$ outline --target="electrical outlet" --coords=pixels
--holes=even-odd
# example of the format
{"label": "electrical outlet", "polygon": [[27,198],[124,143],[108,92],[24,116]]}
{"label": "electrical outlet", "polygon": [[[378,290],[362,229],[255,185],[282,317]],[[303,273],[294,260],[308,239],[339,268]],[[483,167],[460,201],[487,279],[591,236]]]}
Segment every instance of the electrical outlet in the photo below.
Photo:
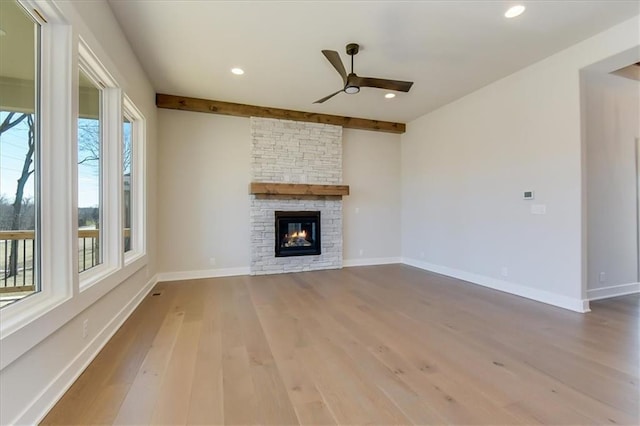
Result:
{"label": "electrical outlet", "polygon": [[546,205],[544,204],[535,204],[531,205],[531,214],[538,215],[545,215],[546,213]]}
{"label": "electrical outlet", "polygon": [[88,319],[85,319],[83,322],[82,333],[82,337],[85,338],[87,337],[88,333]]}
{"label": "electrical outlet", "polygon": [[606,273],[604,272],[600,272],[599,275],[599,282],[601,283],[605,283],[606,281]]}
{"label": "electrical outlet", "polygon": [[420,257],[423,258],[425,257],[425,252],[420,252]]}
{"label": "electrical outlet", "polygon": [[358,214],[359,214],[360,210],[360,208],[358,207],[355,208],[355,213]]}
{"label": "electrical outlet", "polygon": [[363,256],[364,250],[362,249],[359,250],[359,255],[362,256]]}
{"label": "electrical outlet", "polygon": [[501,273],[502,277],[508,277],[509,273],[508,268],[505,266],[504,265],[501,269]]}
{"label": "electrical outlet", "polygon": [[211,266],[215,266],[216,264],[216,259],[215,257],[211,257],[209,260],[209,262]]}

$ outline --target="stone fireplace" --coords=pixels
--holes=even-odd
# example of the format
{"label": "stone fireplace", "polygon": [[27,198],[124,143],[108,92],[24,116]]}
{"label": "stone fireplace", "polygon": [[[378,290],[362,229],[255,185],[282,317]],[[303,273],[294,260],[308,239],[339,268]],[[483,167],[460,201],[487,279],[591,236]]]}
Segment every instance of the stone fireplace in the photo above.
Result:
{"label": "stone fireplace", "polygon": [[[251,250],[251,274],[255,275],[342,268],[342,197],[304,194],[285,196],[274,194],[253,194],[251,196],[250,218]],[[281,184],[295,184],[299,186],[342,185],[342,130],[341,126],[251,117],[251,182]],[[315,227],[311,216],[316,214]],[[278,227],[278,219],[282,219]]]}

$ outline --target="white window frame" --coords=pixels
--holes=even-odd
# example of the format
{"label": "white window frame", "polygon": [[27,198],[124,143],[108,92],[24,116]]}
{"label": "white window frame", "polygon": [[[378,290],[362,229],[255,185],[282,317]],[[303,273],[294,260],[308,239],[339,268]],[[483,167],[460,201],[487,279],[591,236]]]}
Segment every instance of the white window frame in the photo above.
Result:
{"label": "white window frame", "polygon": [[[130,183],[131,193],[131,248],[128,252],[124,253],[124,265],[128,265],[146,255],[146,229],[145,225],[146,209],[146,184],[145,180],[146,172],[146,120],[139,110],[126,94],[123,94],[123,112],[122,117],[126,117],[131,123],[131,179]],[[124,190],[123,184],[121,185],[122,191]],[[121,252],[125,251],[123,246]],[[124,214],[123,209],[120,210]]]}
{"label": "white window frame", "polygon": [[[39,107],[37,120],[39,135],[36,165],[39,169],[36,183],[40,205],[36,236],[39,240],[39,291],[0,310],[0,369],[13,358],[54,331],[52,323],[45,323],[27,339],[19,337],[16,332],[71,298],[74,292],[72,277],[72,263],[68,254],[60,251],[60,247],[68,247],[72,241],[73,224],[67,212],[73,196],[66,185],[71,180],[73,139],[72,126],[68,119],[72,106],[70,100],[73,92],[72,71],[71,65],[74,51],[70,48],[73,33],[64,18],[53,5],[36,1],[18,1],[40,26],[40,66],[38,76],[39,94],[38,103]],[[14,340],[19,340],[20,344],[14,344]]]}
{"label": "white window frame", "polygon": [[[84,73],[101,92],[100,124],[101,142],[100,169],[100,251],[102,259],[101,263],[85,271],[79,273],[79,287],[81,292],[87,288],[97,283],[123,266],[120,254],[123,243],[120,238],[115,238],[115,229],[121,229],[122,216],[119,212],[121,201],[119,196],[122,183],[121,170],[121,151],[119,147],[122,141],[121,126],[121,92],[116,81],[106,69],[91,50],[84,40],[80,38],[78,46],[78,69]],[[78,203],[77,131],[76,134],[76,161],[74,183],[75,200],[74,204],[76,229],[75,233],[78,237],[77,215]],[[79,265],[79,238],[76,238],[73,250],[75,264]]]}

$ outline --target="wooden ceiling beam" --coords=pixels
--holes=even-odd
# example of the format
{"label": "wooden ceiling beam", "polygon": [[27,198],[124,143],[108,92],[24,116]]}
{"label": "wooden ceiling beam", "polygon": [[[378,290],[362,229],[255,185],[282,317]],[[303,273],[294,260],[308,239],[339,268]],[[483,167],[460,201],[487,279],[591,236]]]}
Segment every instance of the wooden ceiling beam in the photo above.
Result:
{"label": "wooden ceiling beam", "polygon": [[279,119],[336,125],[348,128],[400,134],[406,131],[405,123],[399,123],[340,116],[282,109],[241,104],[211,100],[194,98],[164,94],[156,94],[156,104],[158,108],[172,109],[244,117],[257,117]]}

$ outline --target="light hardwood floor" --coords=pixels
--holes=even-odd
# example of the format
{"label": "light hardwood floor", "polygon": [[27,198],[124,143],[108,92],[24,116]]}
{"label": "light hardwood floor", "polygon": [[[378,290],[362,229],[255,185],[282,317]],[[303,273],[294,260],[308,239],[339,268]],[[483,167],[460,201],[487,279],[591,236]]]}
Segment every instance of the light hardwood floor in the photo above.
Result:
{"label": "light hardwood floor", "polygon": [[640,296],[634,295],[592,303],[592,313],[578,314],[401,265],[388,265],[271,276],[222,278],[158,284],[42,423],[48,424],[426,424],[639,424],[639,326]]}

